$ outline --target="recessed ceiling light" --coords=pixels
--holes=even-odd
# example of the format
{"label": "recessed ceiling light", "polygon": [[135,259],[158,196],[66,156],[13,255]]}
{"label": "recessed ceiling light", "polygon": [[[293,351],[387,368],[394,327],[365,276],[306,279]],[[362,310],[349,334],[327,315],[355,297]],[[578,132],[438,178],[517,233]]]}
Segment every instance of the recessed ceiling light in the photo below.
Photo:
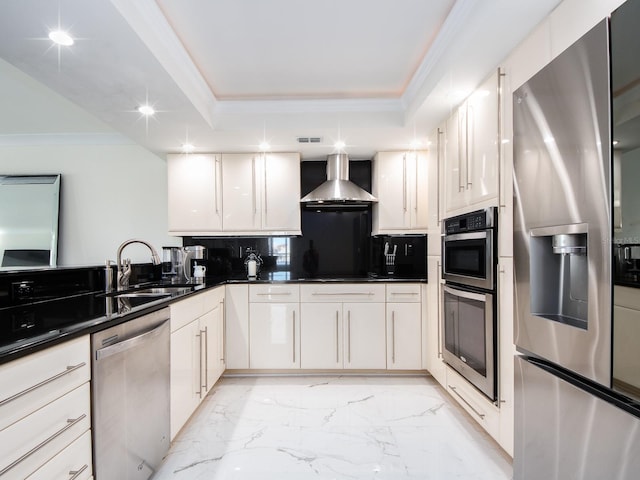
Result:
{"label": "recessed ceiling light", "polygon": [[184,143],[181,147],[182,152],[187,153],[192,153],[194,150],[195,152],[195,146],[192,144],[188,143]]}
{"label": "recessed ceiling light", "polygon": [[55,30],[50,32],[48,36],[52,41],[58,45],[65,46],[71,46],[74,44],[74,40],[66,31],[60,30]]}
{"label": "recessed ceiling light", "polygon": [[335,149],[340,150],[344,149],[346,145],[344,141],[338,140],[340,141],[335,142],[334,147]]}
{"label": "recessed ceiling light", "polygon": [[619,144],[619,141],[617,140],[613,140],[613,143],[612,141],[613,146],[615,146]]}
{"label": "recessed ceiling light", "polygon": [[137,108],[138,112],[145,116],[151,116],[155,114],[155,112],[154,108],[149,105],[142,105]]}
{"label": "recessed ceiling light", "polygon": [[260,143],[259,146],[260,151],[266,151],[270,149],[270,145],[268,142],[264,141]]}
{"label": "recessed ceiling light", "polygon": [[410,145],[411,149],[415,150],[420,148],[422,144],[421,141],[416,139],[417,140],[413,140]]}

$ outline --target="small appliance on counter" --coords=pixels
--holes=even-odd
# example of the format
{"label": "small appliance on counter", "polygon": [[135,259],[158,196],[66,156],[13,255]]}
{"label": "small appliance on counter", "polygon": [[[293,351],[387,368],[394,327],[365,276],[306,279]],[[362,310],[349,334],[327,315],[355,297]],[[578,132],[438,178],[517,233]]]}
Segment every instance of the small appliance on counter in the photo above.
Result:
{"label": "small appliance on counter", "polygon": [[163,247],[162,262],[162,276],[163,280],[173,283],[203,283],[206,270],[207,249],[203,246],[195,245],[184,247]]}
{"label": "small appliance on counter", "polygon": [[261,267],[263,263],[259,253],[247,247],[246,256],[244,262],[248,280],[249,279],[256,279],[259,275]]}

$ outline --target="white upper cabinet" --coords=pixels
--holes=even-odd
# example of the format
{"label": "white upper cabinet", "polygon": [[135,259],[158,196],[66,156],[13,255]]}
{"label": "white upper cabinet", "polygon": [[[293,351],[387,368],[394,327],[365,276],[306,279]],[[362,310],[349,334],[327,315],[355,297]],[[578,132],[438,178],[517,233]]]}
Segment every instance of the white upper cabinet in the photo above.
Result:
{"label": "white upper cabinet", "polygon": [[374,159],[373,168],[373,195],[378,198],[378,202],[373,207],[373,234],[390,233],[427,233],[429,218],[429,200],[430,178],[436,181],[435,175],[430,175],[434,169],[434,158],[425,151],[410,151],[408,152],[379,152]]}
{"label": "white upper cabinet", "polygon": [[176,154],[167,156],[168,178],[168,228],[170,233],[187,235],[213,233],[222,231],[222,204],[221,171],[220,156],[212,154]]}
{"label": "white upper cabinet", "polygon": [[300,195],[300,158],[298,153],[269,153],[264,156],[265,165],[263,182],[262,225],[262,231],[279,232],[290,234],[301,234]]}
{"label": "white upper cabinet", "polygon": [[482,207],[497,203],[498,193],[498,177],[500,146],[499,131],[499,76],[497,71],[485,81],[454,113],[447,122],[444,170],[445,204],[445,213],[449,215],[459,213],[459,210],[471,206]]}
{"label": "white upper cabinet", "polygon": [[238,154],[189,154],[168,156],[168,190],[169,232],[177,235],[290,234],[300,234],[300,159],[298,153],[273,153],[263,154],[242,153]]}
{"label": "white upper cabinet", "polygon": [[248,232],[260,230],[262,225],[261,212],[261,183],[258,178],[263,176],[263,165],[262,156],[258,154],[224,154],[222,158],[222,194],[224,211],[223,216],[223,231],[228,232]]}

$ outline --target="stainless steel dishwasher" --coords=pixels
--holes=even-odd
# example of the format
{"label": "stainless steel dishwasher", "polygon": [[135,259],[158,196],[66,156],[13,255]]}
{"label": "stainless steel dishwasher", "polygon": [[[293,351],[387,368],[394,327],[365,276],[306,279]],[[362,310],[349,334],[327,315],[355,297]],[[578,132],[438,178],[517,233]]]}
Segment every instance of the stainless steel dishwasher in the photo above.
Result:
{"label": "stainless steel dishwasher", "polygon": [[166,308],[91,335],[92,359],[92,418],[95,476],[96,480],[147,480],[158,467],[169,448],[170,440],[169,402],[170,396],[170,331],[169,324],[170,310]]}

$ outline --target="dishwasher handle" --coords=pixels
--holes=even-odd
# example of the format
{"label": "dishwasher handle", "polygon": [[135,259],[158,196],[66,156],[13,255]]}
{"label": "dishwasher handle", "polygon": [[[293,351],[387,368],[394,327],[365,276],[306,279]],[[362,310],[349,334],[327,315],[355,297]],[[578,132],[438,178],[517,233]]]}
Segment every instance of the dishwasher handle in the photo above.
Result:
{"label": "dishwasher handle", "polygon": [[164,322],[155,328],[142,334],[117,343],[97,350],[96,353],[96,360],[99,361],[114,355],[136,347],[145,342],[160,335],[161,331],[166,324],[167,320],[164,321]]}

